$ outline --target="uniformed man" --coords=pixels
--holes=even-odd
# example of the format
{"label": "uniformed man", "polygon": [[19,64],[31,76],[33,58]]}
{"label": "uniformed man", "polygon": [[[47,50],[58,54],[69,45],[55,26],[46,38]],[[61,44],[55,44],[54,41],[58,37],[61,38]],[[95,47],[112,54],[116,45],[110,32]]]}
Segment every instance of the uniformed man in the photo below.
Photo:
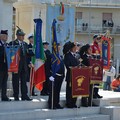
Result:
{"label": "uniformed man", "polygon": [[[53,109],[61,109],[64,107],[61,107],[60,102],[60,93],[62,84],[64,79],[65,73],[64,63],[63,60],[62,56],[58,56],[60,57],[60,66],[59,70],[56,74],[54,78],[54,90],[52,91],[52,81],[50,81],[50,91],[48,103],[49,103],[49,107],[51,110],[52,104],[51,106],[52,100],[52,92],[54,93],[53,98]],[[60,51],[61,47],[59,42],[58,45],[58,51]]]}
{"label": "uniformed man", "polygon": [[0,82],[1,96],[1,100],[4,101],[9,101],[11,100],[7,97],[6,92],[7,94],[7,87],[8,73],[8,69],[6,55],[5,49],[7,38],[8,40],[8,30],[1,30],[0,37]]}
{"label": "uniformed man", "polygon": [[45,41],[43,41],[44,52],[45,52],[46,57],[45,66],[45,70],[46,80],[43,85],[43,90],[41,91],[41,95],[46,96],[44,95],[49,95],[49,78],[51,75],[51,53],[49,49],[48,51],[49,43]]}
{"label": "uniformed man", "polygon": [[[92,54],[95,59],[100,59],[101,58],[100,53],[101,55],[101,48],[100,50],[99,44],[101,41],[101,37],[97,34],[96,33],[93,37],[93,45],[91,46],[92,50]],[[99,90],[99,88],[95,87],[94,88],[94,92],[93,97],[96,98],[101,98],[103,97],[98,94]],[[99,84],[95,84],[95,86],[99,86]]]}
{"label": "uniformed man", "polygon": [[19,68],[18,73],[13,73],[12,75],[13,91],[14,100],[17,101],[19,101],[19,79],[21,83],[21,100],[26,100],[28,101],[33,100],[29,98],[27,94],[28,90],[27,92],[27,84],[26,82],[28,70],[27,63],[27,57],[29,53],[28,52],[28,45],[25,41],[24,43],[24,38],[25,34],[22,29],[19,28],[16,33],[17,39],[9,43],[9,45],[19,45],[20,47],[20,57]]}
{"label": "uniformed man", "polygon": [[[34,36],[31,32],[28,36],[29,43],[28,46],[28,53],[29,51],[28,62],[27,60],[28,64],[28,77],[27,82],[30,82],[30,75],[31,67],[33,67],[32,61],[32,57],[35,55],[34,52],[33,48],[34,40]],[[34,91],[35,86],[33,86],[32,92],[32,96],[37,96],[37,95]]]}
{"label": "uniformed man", "polygon": [[[72,98],[72,91],[71,78],[70,67],[74,67],[80,65],[80,61],[75,57],[76,51],[76,45],[72,42],[73,43],[69,42],[68,45],[66,42],[66,46],[65,44],[63,51],[65,55],[64,58],[64,62],[67,69],[66,78],[67,85],[66,86],[66,106],[69,108],[76,108],[77,107],[76,104],[76,98]],[[65,50],[66,49],[68,50]]]}
{"label": "uniformed man", "polygon": [[101,50],[99,46],[99,44],[101,41],[101,37],[97,34],[96,33],[93,37],[93,45],[91,46],[92,50],[93,57],[96,59],[100,59]]}

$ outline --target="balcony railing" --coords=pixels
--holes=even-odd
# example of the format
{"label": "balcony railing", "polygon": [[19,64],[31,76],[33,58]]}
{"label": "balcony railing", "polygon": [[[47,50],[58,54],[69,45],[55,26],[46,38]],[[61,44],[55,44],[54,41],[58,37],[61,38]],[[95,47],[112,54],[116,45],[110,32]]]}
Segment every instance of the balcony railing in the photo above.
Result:
{"label": "balcony railing", "polygon": [[[91,3],[90,1],[90,0],[63,0],[67,2],[67,3],[80,4],[90,4],[90,3],[93,5],[97,4],[98,5],[105,5],[116,6],[120,5],[120,0],[91,0]],[[58,1],[60,0],[56,0]]]}
{"label": "balcony railing", "polygon": [[77,25],[75,28],[76,35],[77,34],[82,34],[95,33],[102,33],[100,34],[106,33],[107,29],[108,31],[109,29],[111,34],[120,35],[120,26],[110,27],[106,27],[94,26],[88,27],[90,26],[84,26],[84,27],[81,25]]}

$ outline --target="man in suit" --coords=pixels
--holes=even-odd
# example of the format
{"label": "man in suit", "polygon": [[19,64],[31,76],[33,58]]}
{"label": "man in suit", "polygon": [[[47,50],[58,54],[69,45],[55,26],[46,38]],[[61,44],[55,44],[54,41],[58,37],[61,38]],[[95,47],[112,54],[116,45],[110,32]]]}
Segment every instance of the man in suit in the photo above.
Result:
{"label": "man in suit", "polygon": [[0,37],[0,82],[1,96],[1,100],[4,101],[9,101],[11,100],[7,97],[6,92],[7,94],[7,87],[8,73],[8,68],[6,54],[5,50],[6,42],[8,38],[8,30],[1,30]]}
{"label": "man in suit", "polygon": [[25,41],[24,43],[24,38],[25,34],[22,29],[18,28],[17,32],[16,33],[17,39],[9,43],[9,45],[19,45],[20,47],[20,55],[19,68],[18,73],[13,73],[12,75],[13,91],[14,99],[15,101],[19,101],[19,79],[21,83],[21,100],[26,100],[28,101],[33,100],[29,98],[27,94],[28,90],[27,92],[27,84],[26,82],[28,70],[27,63],[27,56],[29,55],[28,50],[28,45]]}
{"label": "man in suit", "polygon": [[49,78],[51,75],[51,53],[49,49],[48,51],[49,43],[45,41],[43,41],[44,52],[45,52],[46,57],[45,66],[45,70],[46,80],[43,85],[43,90],[41,91],[41,95],[45,96],[48,95],[49,95]]}
{"label": "man in suit", "polygon": [[75,57],[76,53],[76,45],[73,43],[69,43],[67,48],[70,48],[67,50],[70,50],[65,52],[64,61],[65,65],[67,69],[66,78],[67,85],[66,86],[66,106],[69,108],[76,108],[77,107],[76,104],[76,98],[72,98],[72,90],[71,79],[70,75],[71,77],[70,68],[70,67],[74,67],[79,65],[80,63],[80,61]]}
{"label": "man in suit", "polygon": [[[36,54],[34,54],[33,46],[34,42],[34,38],[33,34],[30,33],[28,36],[29,44],[28,45],[28,49],[29,55],[27,60],[28,66],[28,77],[27,82],[30,82],[30,75],[31,67],[33,67],[32,61],[32,57]],[[32,96],[37,96],[37,95],[34,91],[35,86],[33,86],[32,91]]]}

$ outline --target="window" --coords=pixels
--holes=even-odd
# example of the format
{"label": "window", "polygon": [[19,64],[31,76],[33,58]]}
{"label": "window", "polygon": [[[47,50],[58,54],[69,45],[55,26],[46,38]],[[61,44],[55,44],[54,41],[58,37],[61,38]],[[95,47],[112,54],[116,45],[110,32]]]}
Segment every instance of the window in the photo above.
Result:
{"label": "window", "polygon": [[103,13],[103,20],[112,20],[112,13]]}
{"label": "window", "polygon": [[112,18],[112,13],[103,13],[103,17],[102,26],[105,27],[113,27],[114,25]]}
{"label": "window", "polygon": [[77,26],[81,24],[82,16],[82,12],[76,12],[75,19],[75,25]]}

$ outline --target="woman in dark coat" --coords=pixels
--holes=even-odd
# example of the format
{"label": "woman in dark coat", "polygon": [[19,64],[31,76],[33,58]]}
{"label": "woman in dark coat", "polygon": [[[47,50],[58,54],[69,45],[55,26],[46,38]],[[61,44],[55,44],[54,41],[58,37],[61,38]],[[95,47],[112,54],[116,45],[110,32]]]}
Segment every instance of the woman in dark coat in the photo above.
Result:
{"label": "woman in dark coat", "polygon": [[[92,54],[91,46],[88,44],[87,44],[83,46],[80,51],[80,55],[82,60],[82,65],[85,66],[90,66],[90,58],[92,58],[91,54]],[[86,107],[91,106],[91,95],[92,89],[92,85],[90,85],[90,91],[89,95],[90,93],[89,98],[85,97],[83,97],[81,101],[82,105],[82,106]]]}
{"label": "woman in dark coat", "polygon": [[66,106],[69,108],[76,108],[77,107],[76,104],[76,98],[72,98],[72,91],[71,80],[70,67],[74,67],[79,65],[80,63],[81,62],[77,59],[76,59],[75,55],[76,51],[76,46],[73,42],[69,42],[65,44],[63,49],[64,57],[64,63],[67,69],[66,78],[67,85],[66,86]]}

